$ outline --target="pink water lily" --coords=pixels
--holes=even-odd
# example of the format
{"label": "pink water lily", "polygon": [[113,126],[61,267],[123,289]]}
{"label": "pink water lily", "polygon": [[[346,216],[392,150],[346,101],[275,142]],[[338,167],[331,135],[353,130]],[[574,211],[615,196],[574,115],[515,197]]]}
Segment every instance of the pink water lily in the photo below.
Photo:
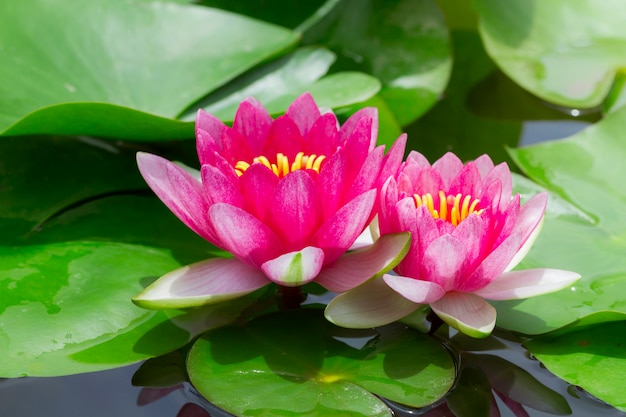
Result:
{"label": "pink water lily", "polygon": [[331,291],[345,291],[389,270],[397,264],[408,248],[409,233],[393,234],[370,247],[346,253],[376,213],[376,197],[383,180],[396,173],[403,159],[405,137],[401,136],[386,156],[382,146],[376,147],[377,117],[375,109],[369,108],[357,112],[340,127],[333,112],[322,114],[310,94],[304,94],[293,102],[284,115],[274,120],[256,100],[250,98],[240,103],[232,128],[200,109],[196,123],[197,150],[201,168],[197,175],[159,156],[143,153],[137,155],[138,166],[147,183],[157,195],[187,226],[213,244],[232,253],[235,258],[206,260],[171,272],[162,277],[133,300],[146,308],[191,307],[230,299],[253,291],[271,282],[284,286],[298,286],[314,280]]}
{"label": "pink water lily", "polygon": [[402,318],[415,311],[422,304],[429,304],[433,311],[448,324],[471,336],[480,337],[488,335],[495,326],[496,310],[484,299],[499,300],[524,298],[563,289],[581,277],[570,271],[548,269],[512,270],[527,253],[541,228],[548,196],[540,192],[521,205],[519,194],[512,196],[512,178],[507,164],[495,165],[486,154],[464,165],[454,154],[448,153],[432,165],[419,153],[412,151],[396,177],[387,180],[382,189],[378,219],[381,235],[406,231],[413,235],[409,253],[395,269],[396,274],[385,274],[380,278],[337,297],[327,306],[326,315],[332,322],[349,327],[368,327],[380,325]]}

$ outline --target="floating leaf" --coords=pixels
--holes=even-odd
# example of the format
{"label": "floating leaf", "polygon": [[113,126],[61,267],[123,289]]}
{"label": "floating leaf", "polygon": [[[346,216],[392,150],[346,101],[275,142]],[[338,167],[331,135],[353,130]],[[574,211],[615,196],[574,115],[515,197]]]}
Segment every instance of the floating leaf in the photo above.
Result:
{"label": "floating leaf", "polygon": [[323,108],[333,108],[345,106],[366,100],[380,90],[380,82],[371,76],[356,72],[340,72],[323,77],[335,59],[335,54],[326,49],[315,47],[308,47],[299,49],[288,55],[245,74],[194,105],[181,117],[185,120],[194,120],[199,107],[223,120],[232,121],[240,102],[248,97],[253,97],[260,101],[270,114],[278,114],[284,111],[298,96],[307,91],[313,95],[318,105]]}
{"label": "floating leaf", "polygon": [[126,0],[81,0],[73,2],[58,0],[27,0],[0,3],[0,134],[6,135],[42,133],[73,134],[79,133],[133,139],[170,139],[194,134],[190,126],[169,119],[174,118],[192,103],[260,62],[281,52],[296,42],[298,35],[288,30],[219,10],[189,5]]}
{"label": "floating leaf", "polygon": [[474,3],[480,16],[479,29],[487,51],[505,73],[527,90],[546,100],[566,107],[583,108],[598,106],[609,92],[616,70],[626,65],[626,32],[624,28],[626,10],[620,0],[610,0],[599,2],[592,0],[540,1],[515,0],[504,2],[496,0],[480,0]]}
{"label": "floating leaf", "polygon": [[526,347],[553,373],[568,382],[582,387],[591,394],[626,412],[626,398],[624,394],[623,378],[626,373],[626,320],[612,323],[587,327],[578,331],[569,333],[555,337],[541,337],[526,343]]}
{"label": "floating leaf", "polygon": [[510,152],[519,167],[542,188],[525,182],[518,182],[517,190],[536,192],[544,187],[551,192],[545,224],[533,248],[521,264],[521,268],[544,267],[572,270],[581,274],[583,278],[570,288],[554,293],[523,300],[497,302],[498,325],[516,331],[529,334],[543,333],[584,320],[579,324],[590,324],[609,320],[626,319],[626,257],[626,190],[624,186],[626,151],[623,140],[623,133],[626,126],[626,109],[620,109],[600,122],[567,139],[514,150]]}
{"label": "floating leaf", "polygon": [[379,333],[372,331],[352,331],[335,327],[324,320],[320,310],[311,309],[262,316],[241,327],[227,327],[219,329],[200,339],[193,346],[188,359],[188,373],[193,384],[209,401],[236,415],[363,416],[391,416],[390,411],[374,394],[397,402],[419,407],[432,403],[443,396],[454,382],[454,367],[449,355],[443,347],[423,334],[398,326],[387,328]]}
{"label": "floating leaf", "polygon": [[399,125],[406,125],[424,113],[436,102],[447,83],[452,65],[447,29],[441,11],[432,0],[404,0],[393,2],[385,2],[381,0],[343,0],[323,19],[318,22],[303,35],[304,43],[324,43],[341,56],[337,68],[363,71],[377,77],[383,84],[380,94],[396,117]]}

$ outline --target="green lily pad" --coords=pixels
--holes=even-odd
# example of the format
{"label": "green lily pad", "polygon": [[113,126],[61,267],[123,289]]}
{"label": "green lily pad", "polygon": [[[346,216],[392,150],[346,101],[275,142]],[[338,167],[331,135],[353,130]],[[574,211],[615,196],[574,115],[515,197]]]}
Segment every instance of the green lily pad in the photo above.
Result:
{"label": "green lily pad", "polygon": [[582,279],[569,288],[554,293],[523,300],[497,302],[498,325],[516,331],[528,334],[540,334],[568,325],[581,325],[626,318],[626,302],[623,296],[626,292],[626,193],[622,180],[626,174],[623,162],[626,158],[626,150],[622,139],[626,123],[626,109],[619,109],[600,122],[567,139],[514,150],[510,152],[517,164],[538,186],[526,181],[518,182],[516,188],[523,193],[535,193],[543,188],[550,190],[550,200],[543,229],[533,248],[520,265],[520,269],[538,267],[571,270],[582,274]]}
{"label": "green lily pad", "polygon": [[626,400],[624,393],[623,377],[626,372],[626,320],[583,328],[581,330],[554,337],[541,337],[526,343],[526,347],[554,374],[572,384],[580,386],[591,394],[621,410],[626,412]]}
{"label": "green lily pad", "polygon": [[335,59],[335,54],[326,49],[318,47],[301,48],[286,56],[250,71],[192,106],[181,118],[185,120],[194,120],[198,108],[202,108],[208,112],[225,121],[231,122],[241,101],[248,97],[253,97],[260,101],[270,114],[280,114],[300,95],[306,91],[311,93],[320,107],[327,108],[334,108],[346,106],[364,101],[376,94],[380,89],[380,82],[375,78],[366,74],[357,72],[340,72],[323,77]]}
{"label": "green lily pad", "polygon": [[177,349],[206,328],[224,324],[235,318],[250,300],[185,314],[179,311],[164,313],[143,310],[133,305],[130,299],[160,275],[180,267],[182,262],[193,262],[208,257],[213,247],[188,229],[153,196],[147,192],[137,170],[132,151],[91,139],[45,138],[7,138],[0,142],[0,333],[0,348],[6,358],[0,365],[0,377],[65,375],[122,366]]}
{"label": "green lily pad", "polygon": [[421,115],[434,105],[447,84],[452,64],[447,27],[440,10],[433,0],[404,0],[393,2],[385,2],[381,0],[344,0],[339,2],[332,12],[316,23],[303,34],[304,44],[319,43],[327,45],[340,56],[336,69],[363,71],[376,77],[383,83],[380,94],[396,117],[399,125],[406,125]]}
{"label": "green lily pad", "polygon": [[496,0],[478,0],[475,4],[480,17],[479,29],[487,51],[505,73],[523,87],[543,99],[562,106],[577,108],[587,108],[599,105],[610,90],[616,70],[626,65],[626,32],[624,26],[626,11],[619,0],[597,2],[593,0],[539,1],[516,0],[504,2]]}
{"label": "green lily pad", "polygon": [[[455,53],[454,66],[451,78],[443,99],[434,106],[428,113],[406,128],[409,140],[408,148],[417,150],[433,161],[449,151],[454,152],[463,160],[473,159],[487,152],[494,161],[510,161],[504,147],[517,145],[522,129],[522,122],[504,119],[481,117],[470,108],[469,98],[474,88],[497,69],[486,54],[477,33],[466,31],[454,31],[451,36]],[[489,101],[491,96],[486,95],[481,99]]]}
{"label": "green lily pad", "polygon": [[259,416],[263,415],[334,416],[391,416],[391,412],[376,395],[401,403],[417,407],[429,404],[442,397],[450,388],[454,380],[454,366],[450,356],[441,345],[421,333],[406,329],[401,325],[384,328],[379,331],[352,331],[336,327],[325,321],[319,309],[308,309],[262,316],[241,327],[227,327],[219,329],[199,339],[191,349],[187,364],[189,376],[196,389],[212,403],[236,415]]}
{"label": "green lily pad", "polygon": [[77,133],[131,139],[168,139],[193,135],[193,130],[188,125],[172,120],[193,102],[257,64],[285,50],[297,41],[298,36],[289,30],[215,9],[188,5],[127,0],[109,1],[104,0],[71,2],[63,1],[26,0],[0,3],[0,97],[0,135],[47,133],[70,134]]}

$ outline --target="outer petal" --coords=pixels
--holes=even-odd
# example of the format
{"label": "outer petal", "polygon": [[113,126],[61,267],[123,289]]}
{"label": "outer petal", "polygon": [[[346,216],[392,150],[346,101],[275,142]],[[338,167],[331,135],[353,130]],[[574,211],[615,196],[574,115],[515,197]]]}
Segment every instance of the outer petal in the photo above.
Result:
{"label": "outer petal", "polygon": [[560,290],[569,286],[578,280],[581,276],[575,272],[553,269],[531,269],[526,270],[507,272],[502,274],[496,279],[483,288],[474,293],[487,299],[498,300],[505,300],[526,298],[544,294]]}
{"label": "outer petal", "polygon": [[410,233],[400,233],[398,234],[389,234],[382,237],[369,247],[345,254],[332,264],[324,269],[315,281],[332,292],[342,292],[353,288],[370,279],[378,277],[394,268],[407,253],[410,242]]}
{"label": "outer petal", "polygon": [[360,110],[355,113],[341,126],[339,134],[339,145],[344,144],[347,140],[352,141],[355,137],[358,142],[362,143],[367,152],[368,152],[375,148],[378,131],[378,112],[376,108],[372,107],[368,107]]}
{"label": "outer petal", "polygon": [[219,203],[212,206],[209,210],[209,216],[214,226],[216,233],[223,245],[223,248],[232,253],[242,261],[253,267],[259,268],[265,261],[275,258],[284,252],[281,243],[272,230],[252,215],[240,208],[224,203]]}
{"label": "outer petal", "polygon": [[330,301],[325,310],[325,316],[331,322],[339,326],[351,328],[367,328],[381,326],[393,322],[406,316],[418,309],[420,305],[409,301],[388,287],[382,279],[375,279],[361,286],[337,296]]}
{"label": "outer petal", "polygon": [[268,278],[280,285],[291,286],[297,286],[305,284],[317,277],[324,263],[324,253],[321,249],[309,246],[299,251],[287,253],[264,263],[261,267]]}
{"label": "outer petal", "polygon": [[444,296],[446,292],[443,287],[435,283],[397,275],[385,274],[382,279],[387,283],[387,285],[405,298],[415,303],[424,304],[432,303]]}
{"label": "outer petal", "polygon": [[132,299],[134,303],[144,308],[152,309],[197,307],[208,304],[212,304],[236,298],[251,292],[269,283],[266,277],[260,270],[253,269],[236,259],[213,258],[183,267],[170,272],[160,278]]}
{"label": "outer petal", "polygon": [[495,326],[496,316],[496,310],[482,298],[473,294],[454,292],[450,292],[438,301],[430,304],[433,311],[445,322],[463,333],[473,337],[480,338],[488,336]]}
{"label": "outer petal", "polygon": [[150,187],[169,209],[184,223],[202,237],[219,246],[219,241],[214,233],[206,215],[209,205],[204,196],[201,183],[182,168],[158,156],[141,152],[137,152],[137,161],[140,172]]}
{"label": "outer petal", "polygon": [[326,256],[326,262],[331,263],[338,259],[354,242],[366,226],[373,207],[377,191],[371,190],[355,198],[342,207],[319,228],[313,238],[316,246],[324,249]]}

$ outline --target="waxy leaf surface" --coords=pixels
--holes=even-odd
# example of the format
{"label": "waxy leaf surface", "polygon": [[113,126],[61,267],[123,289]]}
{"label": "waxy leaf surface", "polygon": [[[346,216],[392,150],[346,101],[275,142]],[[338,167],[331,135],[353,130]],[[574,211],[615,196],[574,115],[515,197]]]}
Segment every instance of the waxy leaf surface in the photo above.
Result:
{"label": "waxy leaf surface", "polygon": [[198,340],[191,350],[187,364],[191,381],[199,392],[214,404],[236,415],[253,415],[334,416],[391,416],[390,410],[374,394],[397,402],[419,407],[432,403],[443,396],[454,382],[454,366],[450,356],[440,344],[422,334],[399,325],[384,328],[378,331],[354,331],[338,328],[325,321],[319,309],[306,309],[263,316],[241,327],[223,327]]}
{"label": "waxy leaf surface", "polygon": [[626,126],[626,108],[611,114],[600,122],[567,139],[514,150],[510,152],[519,167],[540,186],[524,181],[517,181],[517,191],[527,195],[532,195],[544,187],[551,192],[544,226],[535,244],[520,266],[521,269],[536,267],[558,268],[578,272],[583,277],[570,288],[554,293],[522,300],[498,302],[498,325],[516,331],[529,334],[540,334],[568,325],[586,325],[599,322],[626,319],[626,257],[626,190],[624,186],[626,151],[622,135]]}

